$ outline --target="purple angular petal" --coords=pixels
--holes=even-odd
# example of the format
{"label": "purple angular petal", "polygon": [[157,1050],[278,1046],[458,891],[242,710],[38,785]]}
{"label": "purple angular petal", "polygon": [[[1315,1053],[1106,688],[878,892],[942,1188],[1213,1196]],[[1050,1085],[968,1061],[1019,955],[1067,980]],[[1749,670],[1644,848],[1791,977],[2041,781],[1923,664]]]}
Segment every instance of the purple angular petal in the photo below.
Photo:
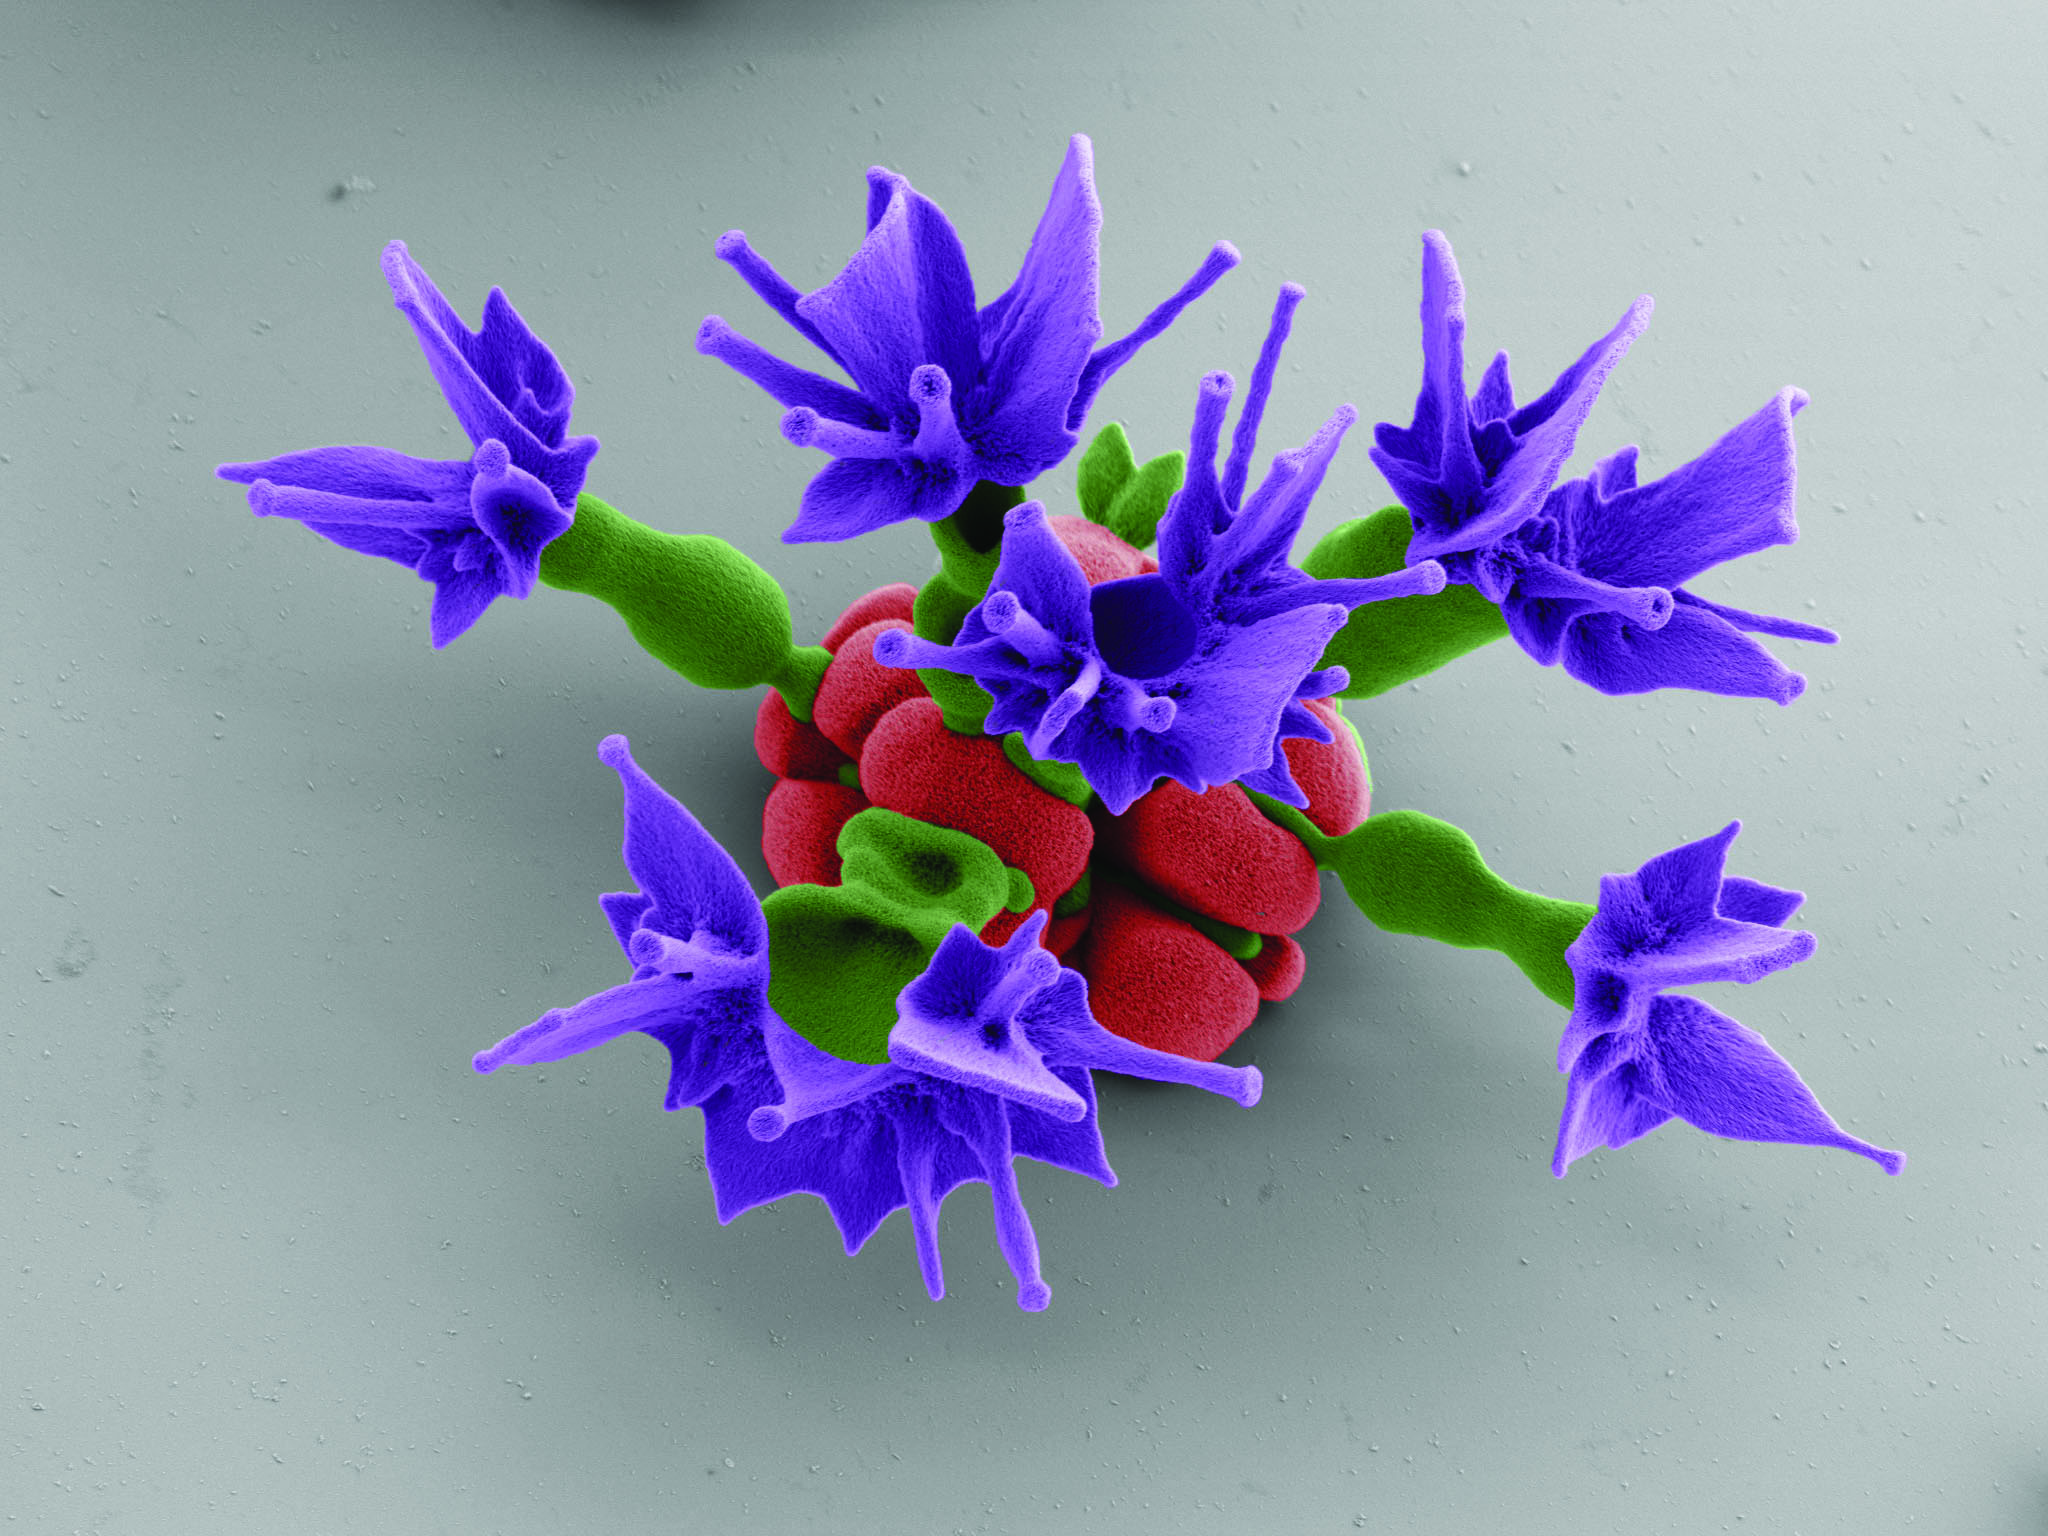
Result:
{"label": "purple angular petal", "polygon": [[1795,1071],[1754,1031],[1690,996],[1659,997],[1651,1007],[1645,1052],[1654,1093],[1675,1113],[1708,1133],[1739,1139],[1837,1147],[1867,1157],[1892,1175],[1902,1171],[1906,1157],[1845,1133],[1825,1111]]}
{"label": "purple angular petal", "polygon": [[[975,423],[970,435],[981,455],[1006,469],[1028,462],[1040,469],[1063,458],[1075,441],[1064,419],[1091,349],[1102,333],[1098,310],[1101,209],[1093,181],[1092,147],[1084,135],[1074,135],[1015,283],[979,314],[982,378],[963,404],[963,415]],[[993,469],[988,478],[1015,484],[1002,469]]]}
{"label": "purple angular petal", "polygon": [[1565,671],[1603,693],[1616,697],[1676,686],[1730,696],[1768,699],[1785,706],[1804,693],[1806,679],[1784,667],[1769,651],[1703,605],[1679,601],[1663,627],[1648,631],[1607,612],[1583,615],[1568,625],[1560,655]]}
{"label": "purple angular petal", "polygon": [[1696,458],[1659,479],[1603,495],[1597,482],[1587,487],[1591,494],[1554,495],[1578,569],[1618,585],[1645,585],[1675,588],[1717,564],[1797,539],[1795,515],[1796,478],[1792,418],[1808,401],[1803,391],[1787,388]]}
{"label": "purple angular petal", "polygon": [[1595,1040],[1572,1067],[1552,1160],[1553,1175],[1562,1178],[1573,1160],[1599,1147],[1621,1148],[1671,1119],[1673,1112],[1647,1092],[1648,1075],[1642,1063],[1640,1038],[1608,1036]]}
{"label": "purple angular petal", "polygon": [[443,648],[468,630],[505,589],[498,573],[492,570],[451,568],[430,574],[431,554],[420,568],[420,574],[434,583],[435,593],[430,610],[430,639],[435,649]]}
{"label": "purple angular petal", "polygon": [[907,396],[911,373],[924,364],[938,364],[953,378],[973,378],[981,362],[972,281],[956,232],[939,208],[898,177],[859,250],[832,282],[798,300],[797,309],[842,359],[863,394],[906,424],[915,418]]}
{"label": "purple angular petal", "polygon": [[1803,892],[1777,887],[1742,877],[1723,877],[1716,905],[1719,916],[1742,922],[1781,927],[1805,900]]}
{"label": "purple angular petal", "polygon": [[734,956],[765,954],[768,932],[759,901],[731,856],[703,829],[690,812],[645,774],[633,759],[625,736],[611,735],[600,743],[598,757],[618,773],[624,794],[626,821],[621,853],[627,868],[654,904],[643,920],[647,926],[683,939],[707,934]]}
{"label": "purple angular petal", "polygon": [[640,892],[611,892],[599,894],[598,902],[622,951],[627,951],[635,930],[643,926],[643,920],[654,904],[652,897]]}
{"label": "purple angular petal", "polygon": [[806,485],[797,519],[782,536],[783,543],[845,540],[912,517],[934,522],[950,514],[972,486],[948,466],[929,466],[913,459],[841,459],[826,466]]}

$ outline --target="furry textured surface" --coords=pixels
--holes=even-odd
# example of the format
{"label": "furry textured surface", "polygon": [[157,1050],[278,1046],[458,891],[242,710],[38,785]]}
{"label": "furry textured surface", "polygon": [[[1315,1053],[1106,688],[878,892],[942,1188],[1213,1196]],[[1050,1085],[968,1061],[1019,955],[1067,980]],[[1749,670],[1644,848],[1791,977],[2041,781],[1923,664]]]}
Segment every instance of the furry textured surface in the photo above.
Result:
{"label": "furry textured surface", "polygon": [[781,425],[787,440],[831,455],[832,462],[809,483],[785,542],[847,539],[908,518],[935,522],[952,514],[979,481],[1017,486],[1067,457],[1093,396],[1108,376],[1238,261],[1235,249],[1219,243],[1188,283],[1123,340],[1101,348],[1098,310],[1100,205],[1095,191],[1091,142],[1073,137],[1015,283],[977,310],[974,284],[957,232],[941,210],[900,175],[875,167],[868,172],[867,237],[841,274],[820,289],[801,295],[732,230],[715,247],[761,298],[854,380],[853,389],[775,358],[713,315],[699,328],[697,349],[729,364],[788,408]]}
{"label": "furry textured surface", "polygon": [[1598,1146],[1622,1147],[1676,1116],[1709,1133],[1730,1138],[1835,1147],[1867,1157],[1891,1175],[1904,1169],[1905,1156],[1843,1132],[1795,1072],[1757,1033],[1692,997],[1663,993],[1671,985],[1720,981],[1749,983],[1812,956],[1815,936],[1783,926],[1805,899],[1801,893],[1723,874],[1728,849],[1741,827],[1733,821],[1718,833],[1655,856],[1632,874],[1603,876],[1597,913],[1565,953],[1576,981],[1576,1001],[1558,1048],[1558,1068],[1569,1080],[1551,1168],[1561,1178],[1573,1160]]}
{"label": "furry textured surface", "polygon": [[1301,704],[1344,687],[1343,669],[1318,667],[1325,646],[1353,606],[1443,587],[1443,569],[1428,562],[1376,579],[1319,581],[1288,565],[1287,554],[1354,411],[1343,407],[1303,449],[1279,455],[1250,499],[1242,494],[1274,370],[1301,291],[1289,284],[1283,290],[1219,480],[1216,465],[1224,414],[1234,386],[1228,374],[1207,375],[1199,392],[1188,477],[1160,523],[1159,571],[1091,586],[1081,565],[1054,534],[1041,505],[1029,502],[1005,514],[1001,553],[986,596],[969,612],[949,645],[918,635],[884,636],[875,654],[889,665],[947,670],[971,677],[996,700],[983,726],[993,733],[1021,730],[1031,756],[1075,763],[1116,815],[1163,778],[1196,792],[1236,780],[1295,805],[1306,803],[1278,743],[1289,736],[1327,739],[1327,728]]}
{"label": "furry textured surface", "polygon": [[440,649],[471,627],[499,595],[524,599],[533,591],[544,550],[568,528],[598,439],[566,435],[574,390],[558,361],[494,286],[487,297],[478,332],[471,332],[401,243],[394,240],[383,252],[382,267],[397,306],[413,326],[434,377],[475,450],[468,461],[422,460],[376,447],[340,446],[301,451],[264,460],[219,465],[217,477],[249,486],[248,500],[256,515],[292,517],[342,547],[404,564],[435,587],[429,636]]}

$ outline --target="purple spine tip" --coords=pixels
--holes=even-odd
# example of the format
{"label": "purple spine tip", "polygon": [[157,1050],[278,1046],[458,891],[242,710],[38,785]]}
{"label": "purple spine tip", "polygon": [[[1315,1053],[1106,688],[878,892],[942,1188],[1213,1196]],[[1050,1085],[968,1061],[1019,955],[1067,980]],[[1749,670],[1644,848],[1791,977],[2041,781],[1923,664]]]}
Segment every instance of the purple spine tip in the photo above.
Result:
{"label": "purple spine tip", "polygon": [[714,255],[720,259],[730,262],[745,252],[749,246],[746,237],[742,231],[735,229],[723,233],[714,243]]}
{"label": "purple spine tip", "polygon": [[601,762],[617,771],[632,762],[628,739],[620,734],[611,734],[601,740],[597,754]]}
{"label": "purple spine tip", "polygon": [[695,345],[700,353],[711,355],[719,342],[731,334],[731,328],[722,317],[714,314],[708,316],[701,322],[696,334]]}

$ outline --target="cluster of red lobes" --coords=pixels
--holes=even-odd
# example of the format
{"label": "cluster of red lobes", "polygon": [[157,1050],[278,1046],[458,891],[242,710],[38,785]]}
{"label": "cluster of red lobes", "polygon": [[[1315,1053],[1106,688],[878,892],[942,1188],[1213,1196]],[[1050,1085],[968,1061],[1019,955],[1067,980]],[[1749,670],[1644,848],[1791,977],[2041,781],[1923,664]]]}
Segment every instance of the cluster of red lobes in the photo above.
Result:
{"label": "cluster of red lobes", "polygon": [[[1288,998],[1304,978],[1305,955],[1291,935],[1309,923],[1321,900],[1318,871],[1302,842],[1264,817],[1235,783],[1198,795],[1167,779],[1114,818],[1096,804],[1093,815],[1034,783],[1009,761],[998,738],[954,733],[914,673],[873,660],[873,641],[887,629],[910,629],[915,587],[898,582],[857,598],[822,639],[832,657],[808,724],[795,719],[779,693],[769,690],[756,717],[755,744],[761,763],[777,776],[764,810],[762,851],[777,885],[840,883],[837,837],[849,818],[872,805],[971,835],[1031,878],[1037,908],[1053,909],[1095,861],[1085,906],[1051,918],[1040,942],[1088,980],[1091,1011],[1104,1027],[1138,1043],[1203,1061],[1216,1059],[1254,1019],[1260,1002]],[[1369,809],[1370,778],[1351,732],[1328,703],[1307,705],[1333,732],[1330,744],[1294,737],[1283,744],[1292,774],[1309,799],[1306,815],[1325,835],[1340,836],[1365,820]],[[1153,572],[1157,562],[1095,523],[1060,515],[1048,520],[1091,584]],[[1175,906],[1262,938],[1255,957],[1242,961],[1167,906]],[[980,931],[983,941],[999,945],[1029,914],[1004,911]],[[858,789],[841,778],[847,765],[857,765]]]}

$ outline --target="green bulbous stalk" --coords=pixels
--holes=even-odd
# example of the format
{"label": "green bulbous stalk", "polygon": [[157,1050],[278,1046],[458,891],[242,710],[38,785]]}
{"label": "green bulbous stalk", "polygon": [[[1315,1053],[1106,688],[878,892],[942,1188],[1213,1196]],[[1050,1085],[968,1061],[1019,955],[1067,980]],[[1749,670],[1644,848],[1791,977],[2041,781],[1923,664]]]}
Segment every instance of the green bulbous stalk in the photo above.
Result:
{"label": "green bulbous stalk", "polygon": [[[1345,667],[1351,678],[1342,697],[1369,698],[1420,676],[1509,633],[1498,608],[1469,585],[1453,583],[1434,595],[1396,598],[1360,606],[1330,642],[1319,665]],[[1405,509],[1397,506],[1342,524],[1320,540],[1299,567],[1318,579],[1353,579],[1385,575],[1404,568],[1413,526]]]}
{"label": "green bulbous stalk", "polygon": [[[930,525],[942,566],[921,588],[913,606],[913,630],[919,637],[948,645],[955,639],[966,615],[986,594],[999,560],[1004,513],[1026,500],[1023,488],[979,482],[953,514]],[[994,699],[971,678],[939,668],[917,669],[920,680],[940,708],[946,725],[959,734],[980,735]]]}
{"label": "green bulbous stalk", "polygon": [[1546,897],[1509,885],[1487,866],[1470,836],[1455,826],[1420,812],[1404,810],[1376,814],[1345,835],[1333,838],[1322,833],[1299,810],[1249,790],[1247,794],[1268,818],[1299,837],[1319,867],[1336,871],[1354,903],[1377,926],[1391,932],[1419,935],[1460,947],[1494,949],[1506,955],[1544,995],[1565,1008],[1573,1006],[1574,980],[1563,954],[1596,913],[1593,905]]}
{"label": "green bulbous stalk", "polygon": [[708,535],[677,535],[649,528],[587,493],[578,497],[575,522],[543,550],[538,576],[548,586],[594,596],[616,610],[642,648],[696,685],[724,689],[775,686],[798,719],[807,721],[830,655],[821,646],[796,647],[787,596],[771,575],[724,540]]}

